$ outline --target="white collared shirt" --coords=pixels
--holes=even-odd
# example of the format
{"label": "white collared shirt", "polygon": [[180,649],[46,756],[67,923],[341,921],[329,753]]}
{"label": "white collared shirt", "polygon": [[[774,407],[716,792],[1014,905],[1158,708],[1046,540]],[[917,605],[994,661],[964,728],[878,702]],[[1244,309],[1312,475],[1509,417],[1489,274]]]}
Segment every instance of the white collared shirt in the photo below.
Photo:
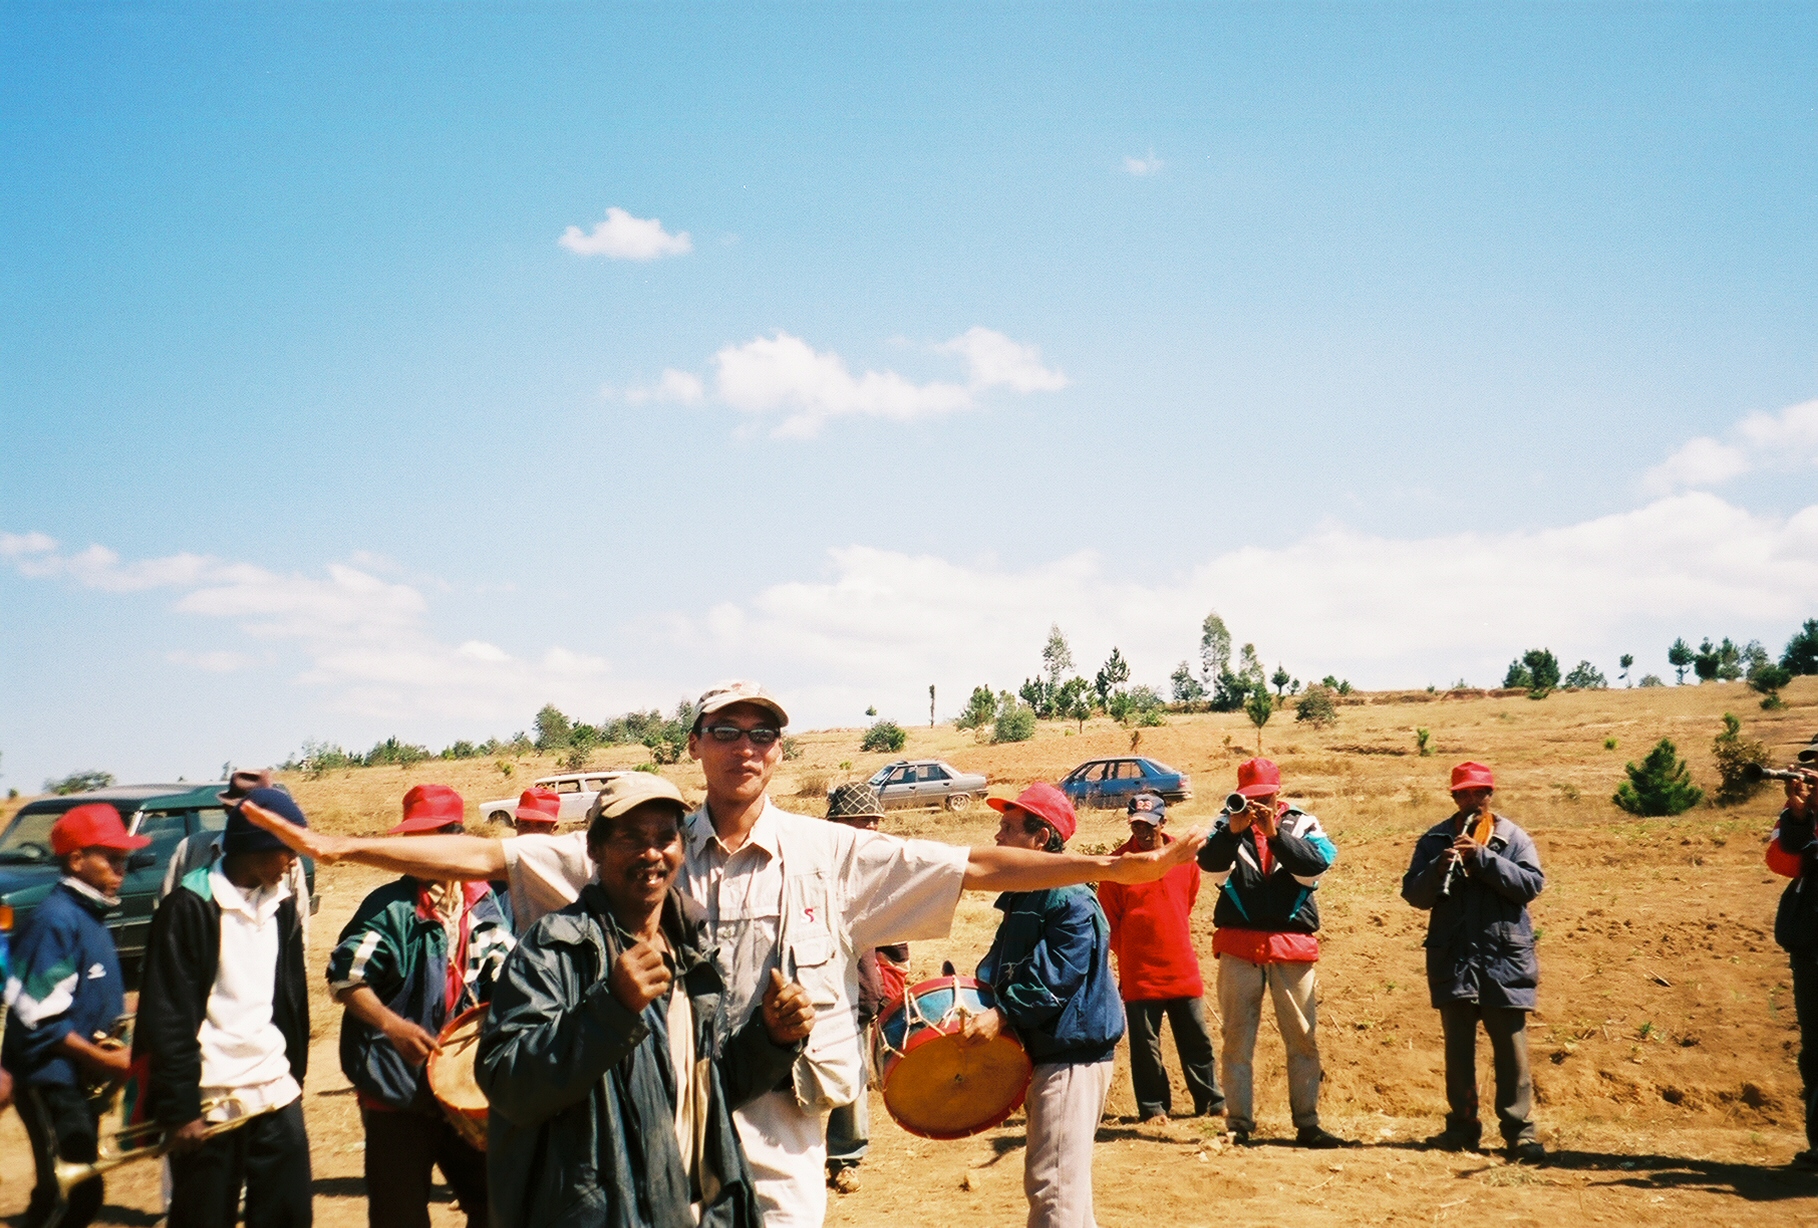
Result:
{"label": "white collared shirt", "polygon": [[284,1036],[275,1023],[273,1012],[280,941],[277,910],[292,893],[287,883],[247,893],[226,878],[218,861],[209,874],[210,891],[221,909],[221,934],[217,970],[198,1037],[201,1054],[200,1092],[204,1101],[232,1094],[233,1110],[218,1109],[208,1114],[210,1121],[284,1106],[299,1097],[302,1091],[292,1076]]}

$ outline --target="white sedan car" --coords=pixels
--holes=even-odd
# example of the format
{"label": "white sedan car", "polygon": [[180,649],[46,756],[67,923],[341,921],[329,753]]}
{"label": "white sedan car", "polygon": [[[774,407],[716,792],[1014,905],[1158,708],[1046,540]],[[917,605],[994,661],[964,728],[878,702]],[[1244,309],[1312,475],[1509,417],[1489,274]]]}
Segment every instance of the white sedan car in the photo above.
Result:
{"label": "white sedan car", "polygon": [[[535,780],[530,785],[551,790],[560,796],[559,822],[576,822],[584,820],[595,798],[608,782],[626,773],[616,771],[596,771],[556,775]],[[514,824],[514,812],[518,804],[518,795],[507,798],[483,802],[478,806],[482,820],[508,824]]]}

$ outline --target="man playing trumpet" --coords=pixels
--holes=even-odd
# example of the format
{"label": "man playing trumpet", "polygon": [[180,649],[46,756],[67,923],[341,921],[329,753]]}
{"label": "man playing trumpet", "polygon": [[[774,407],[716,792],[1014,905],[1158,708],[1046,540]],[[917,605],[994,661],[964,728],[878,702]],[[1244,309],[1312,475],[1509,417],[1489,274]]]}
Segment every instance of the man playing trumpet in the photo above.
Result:
{"label": "man playing trumpet", "polygon": [[[295,855],[277,838],[249,823],[238,805],[229,810],[220,860],[189,873],[159,905],[152,922],[136,1026],[135,1053],[150,1055],[150,1114],[165,1128],[173,1181],[169,1223],[187,1228],[232,1228],[238,1217],[244,1185],[246,1228],[308,1228],[312,1221],[311,1167],[301,1099],[309,1042],[308,996],[298,900],[285,883]],[[261,787],[242,799],[301,828],[308,824],[287,792]]]}
{"label": "man playing trumpet", "polygon": [[[150,839],[128,835],[114,806],[91,802],[71,809],[53,825],[49,839],[65,875],[31,917],[13,950],[5,997],[9,1010],[2,1055],[18,1083],[17,1104],[33,1148],[37,1179],[23,1224],[36,1228],[50,1219],[61,1201],[55,1176],[57,1161],[93,1162],[98,1146],[97,1100],[88,1097],[87,1086],[125,1078],[130,1062],[124,1047],[104,1048],[94,1038],[107,1035],[124,1008],[121,974],[113,940],[102,919],[116,907],[131,851],[150,845]],[[103,1183],[97,1178],[76,1186],[70,1193],[61,1222],[66,1228],[85,1228],[102,1206]]]}
{"label": "man playing trumpet", "polygon": [[1521,828],[1489,809],[1495,779],[1486,765],[1465,761],[1451,771],[1451,792],[1458,812],[1421,836],[1402,884],[1402,897],[1418,909],[1431,911],[1425,961],[1432,1003],[1440,1012],[1445,1045],[1445,1077],[1448,1108],[1445,1129],[1428,1142],[1441,1150],[1477,1150],[1481,1131],[1475,1065],[1476,1030],[1480,1020],[1490,1038],[1496,1085],[1495,1111],[1510,1159],[1537,1163],[1546,1155],[1531,1118],[1532,1086],[1525,1031],[1527,1013],[1535,1008],[1538,972],[1535,941],[1526,905],[1542,891],[1544,879],[1534,842]]}

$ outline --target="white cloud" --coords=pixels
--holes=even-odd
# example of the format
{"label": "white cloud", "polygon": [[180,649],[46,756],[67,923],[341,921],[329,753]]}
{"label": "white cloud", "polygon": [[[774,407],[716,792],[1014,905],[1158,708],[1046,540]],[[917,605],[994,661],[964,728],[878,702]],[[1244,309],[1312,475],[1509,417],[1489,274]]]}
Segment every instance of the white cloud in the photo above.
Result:
{"label": "white cloud", "polygon": [[561,246],[581,256],[605,256],[613,259],[648,261],[667,256],[682,255],[692,251],[692,241],[686,230],[672,235],[663,229],[659,219],[640,219],[615,206],[608,208],[606,218],[595,225],[589,233],[576,226],[569,225],[557,241]]}
{"label": "white cloud", "polygon": [[1238,637],[1306,678],[1332,671],[1369,686],[1443,684],[1462,674],[1481,686],[1498,681],[1508,660],[1530,646],[1549,645],[1569,663],[1583,657],[1611,664],[1623,650],[1641,654],[1643,668],[1665,673],[1664,648],[1678,634],[1783,635],[1818,608],[1818,505],[1785,520],[1755,515],[1707,494],[1686,494],[1580,524],[1538,532],[1403,539],[1374,537],[1334,524],[1284,548],[1239,548],[1200,562],[1177,581],[1144,583],[1090,552],[1009,570],[856,546],[830,552],[830,579],[777,583],[748,599],[675,624],[678,642],[723,668],[736,665],[791,691],[806,687],[802,707],[839,720],[886,696],[900,696],[906,717],[936,681],[951,713],[975,683],[1012,687],[1039,667],[1038,649],[1052,621],[1065,628],[1086,671],[1116,644],[1136,665],[1139,680],[1161,685],[1176,661],[1196,658],[1198,625],[1208,609],[1218,609]]}
{"label": "white cloud", "polygon": [[223,634],[239,634],[269,646],[257,655],[230,648],[166,651],[166,661],[207,672],[228,674],[288,658],[297,683],[322,693],[334,709],[390,720],[436,718],[475,721],[521,720],[548,700],[590,710],[601,708],[609,664],[602,659],[555,648],[533,661],[519,659],[496,645],[471,639],[452,647],[430,633],[430,604],[418,587],[379,578],[361,567],[332,563],[322,577],[282,572],[185,553],[124,564],[116,552],[97,544],[66,555],[49,536],[2,534],[0,556],[26,577],[68,579],[86,588],[120,594],[174,591],[176,611],[229,625]]}
{"label": "white cloud", "polygon": [[[802,339],[783,331],[738,345],[724,346],[713,358],[715,400],[758,421],[773,421],[772,434],[781,437],[811,437],[833,418],[856,416],[908,422],[977,408],[980,394],[1000,388],[1022,394],[1063,389],[1069,382],[1062,372],[1043,366],[1038,347],[1021,344],[994,330],[975,326],[960,336],[931,348],[934,353],[959,355],[967,363],[967,381],[935,380],[919,383],[890,370],[853,374],[842,357],[831,351],[817,351]],[[626,392],[627,401],[662,400],[693,403],[706,397],[705,383],[691,373],[668,369],[655,387]]]}
{"label": "white cloud", "polygon": [[1729,429],[1729,443],[1707,436],[1693,438],[1643,476],[1643,489],[1651,494],[1712,487],[1754,471],[1787,471],[1818,466],[1818,399],[1790,406],[1774,415],[1755,411]]}
{"label": "white cloud", "polygon": [[1019,393],[1061,390],[1070,382],[1063,374],[1042,365],[1039,347],[1019,344],[1001,333],[979,326],[975,326],[962,335],[936,348],[937,352],[958,353],[967,359],[971,373],[970,386],[975,389],[1005,387]]}
{"label": "white cloud", "polygon": [[628,403],[639,404],[650,401],[690,404],[697,403],[704,398],[705,388],[700,377],[692,373],[670,368],[664,371],[656,385],[646,388],[632,388],[625,391],[624,398]]}
{"label": "white cloud", "polygon": [[1127,174],[1138,177],[1148,177],[1157,174],[1166,165],[1151,148],[1145,157],[1126,156],[1123,160],[1123,167]]}

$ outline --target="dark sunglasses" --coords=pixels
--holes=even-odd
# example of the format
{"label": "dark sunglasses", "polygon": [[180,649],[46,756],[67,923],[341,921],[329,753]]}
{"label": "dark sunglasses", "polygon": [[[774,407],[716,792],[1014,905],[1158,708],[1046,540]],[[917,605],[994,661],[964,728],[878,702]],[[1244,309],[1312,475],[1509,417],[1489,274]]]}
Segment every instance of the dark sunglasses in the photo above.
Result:
{"label": "dark sunglasses", "polygon": [[731,725],[712,725],[703,730],[716,742],[723,744],[733,744],[743,737],[747,738],[754,747],[766,747],[777,741],[781,734],[778,728],[763,726],[746,729]]}

